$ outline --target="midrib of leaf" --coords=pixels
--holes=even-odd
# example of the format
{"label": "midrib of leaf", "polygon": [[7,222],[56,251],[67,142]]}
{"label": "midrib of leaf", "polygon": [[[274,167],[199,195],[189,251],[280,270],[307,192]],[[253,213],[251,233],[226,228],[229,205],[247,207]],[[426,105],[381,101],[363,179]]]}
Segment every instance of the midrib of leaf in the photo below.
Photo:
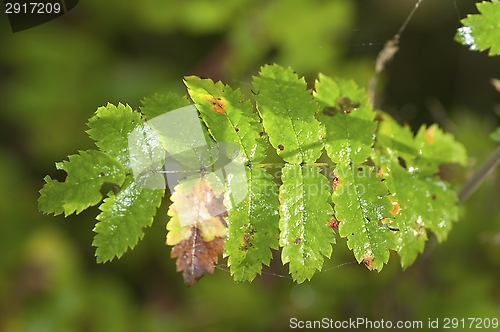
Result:
{"label": "midrib of leaf", "polygon": [[[283,264],[289,263],[289,269],[293,279],[299,283],[311,278],[317,269],[321,271],[324,260],[323,256],[330,257],[332,250],[331,244],[335,243],[334,232],[328,225],[333,213],[331,205],[327,202],[330,195],[326,189],[328,181],[323,175],[319,173],[320,169],[313,166],[288,165],[284,167],[282,176],[283,184],[280,188],[280,198],[282,202],[280,212],[280,244],[283,248],[282,255]],[[313,186],[320,191],[313,198],[306,189]],[[300,188],[299,193],[296,188]]]}
{"label": "midrib of leaf", "polygon": [[[250,281],[254,279],[257,273],[261,273],[263,264],[269,265],[272,257],[270,249],[278,249],[278,201],[274,182],[265,169],[255,169],[247,168],[248,190],[248,197],[237,205],[232,200],[228,218],[229,228],[224,251],[224,255],[229,257],[228,261],[233,277],[238,281],[246,280]],[[263,192],[273,193],[264,197]]]}
{"label": "midrib of leaf", "polygon": [[[337,172],[340,182],[333,194],[333,201],[335,205],[335,214],[339,222],[339,236],[348,238],[348,246],[353,251],[359,263],[367,257],[373,260],[373,268],[380,271],[389,258],[389,249],[396,249],[395,236],[388,227],[378,224],[385,218],[391,217],[390,211],[391,207],[390,201],[387,197],[387,189],[380,181],[379,177],[367,166],[339,166]],[[356,174],[366,172],[364,176],[356,178]],[[364,192],[358,191],[358,185],[363,188]],[[356,206],[352,206],[352,201],[357,202]]]}
{"label": "midrib of leaf", "polygon": [[[244,163],[261,161],[265,156],[265,151],[266,147],[259,134],[262,130],[262,126],[258,120],[254,119],[250,102],[244,99],[241,92],[219,82],[215,83],[209,79],[202,79],[193,76],[189,76],[184,79],[185,84],[188,88],[188,92],[196,105],[206,126],[212,137],[218,142],[228,142],[238,145],[243,155],[237,158]],[[215,105],[210,103],[210,101],[215,102]]]}
{"label": "midrib of leaf", "polygon": [[[237,143],[241,146],[245,146],[245,145],[242,138],[246,135],[242,135],[238,133],[242,132],[240,129],[240,131],[236,133],[237,141]],[[231,126],[231,128],[236,128],[236,124],[230,116],[226,116],[227,120]],[[210,123],[205,120],[207,119],[203,117],[204,120],[207,126],[214,137],[215,138],[217,138],[217,133],[212,133]],[[250,155],[247,151],[246,149],[242,149],[245,156],[245,159],[248,161],[252,159]],[[207,94],[211,96],[215,99],[217,96],[213,94],[205,88],[202,88]]]}
{"label": "midrib of leaf", "polygon": [[165,190],[154,190],[142,188],[136,185],[131,174],[126,179],[121,191],[116,194],[110,193],[108,198],[106,198],[100,208],[102,212],[95,218],[100,221],[95,225],[94,230],[97,234],[94,238],[93,246],[97,247],[96,254],[98,262],[104,262],[112,260],[115,256],[119,258],[130,248],[134,248],[137,243],[144,235],[143,228],[150,226],[156,213],[156,209],[160,204]]}
{"label": "midrib of leaf", "polygon": [[253,77],[254,88],[260,92],[254,96],[259,114],[262,119],[271,144],[276,150],[277,154],[287,162],[293,164],[308,164],[313,163],[320,157],[323,146],[322,136],[324,131],[322,125],[315,117],[318,109],[318,105],[311,95],[303,78],[298,78],[296,74],[292,72],[290,68],[286,69],[276,65],[266,65],[261,68],[259,76]]}
{"label": "midrib of leaf", "polygon": [[[68,175],[65,182],[59,182],[46,177],[46,182],[52,186],[45,186],[40,192],[41,196],[39,202],[39,207],[45,212],[58,214],[63,212],[67,216],[75,212],[78,214],[90,206],[98,204],[102,199],[100,189],[104,182],[110,182],[120,186],[125,179],[125,171],[120,163],[108,155],[99,151],[90,150],[88,151],[80,151],[78,155],[72,155],[68,157],[69,161],[65,161],[56,163],[56,168],[60,170],[64,170]],[[49,196],[53,202],[49,202]]]}
{"label": "midrib of leaf", "polygon": [[300,141],[298,139],[298,133],[296,129],[296,127],[294,123],[291,119],[291,112],[292,114],[290,107],[289,107],[281,86],[278,86],[279,93],[281,98],[280,99],[284,104],[286,109],[289,116],[286,119],[291,125],[294,134],[295,142],[299,148],[301,159],[304,160],[306,159],[305,156],[304,150],[302,149],[302,145]]}
{"label": "midrib of leaf", "polygon": [[128,135],[139,125],[143,124],[144,120],[138,112],[134,112],[130,106],[119,103],[117,107],[110,103],[105,107],[99,107],[94,116],[89,119],[88,125],[90,129],[86,131],[90,137],[96,141],[96,146],[106,153],[120,162],[129,173],[131,168],[128,151]]}

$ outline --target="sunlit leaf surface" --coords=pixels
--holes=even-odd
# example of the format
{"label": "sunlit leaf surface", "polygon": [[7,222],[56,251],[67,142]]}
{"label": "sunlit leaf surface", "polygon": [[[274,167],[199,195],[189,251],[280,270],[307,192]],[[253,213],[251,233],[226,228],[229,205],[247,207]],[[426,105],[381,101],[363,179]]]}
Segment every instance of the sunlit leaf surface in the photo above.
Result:
{"label": "sunlit leaf surface", "polygon": [[318,159],[321,154],[322,146],[323,130],[320,123],[316,120],[315,115],[318,110],[318,106],[307,89],[304,78],[299,79],[292,69],[285,69],[277,65],[267,66],[261,68],[259,76],[254,77],[253,84],[257,92],[254,97],[257,102],[257,107],[272,146],[276,149],[278,155],[287,162],[297,164],[302,162],[311,163]]}
{"label": "sunlit leaf surface", "polygon": [[261,273],[263,264],[269,265],[272,257],[271,249],[278,249],[279,229],[278,231],[279,205],[276,185],[271,176],[266,170],[257,168],[247,168],[248,194],[244,200],[233,206],[231,201],[228,219],[229,227],[224,252],[227,257],[231,273],[236,281],[252,281],[256,275]]}
{"label": "sunlit leaf surface", "polygon": [[335,243],[334,231],[328,224],[332,217],[332,208],[328,201],[330,194],[328,190],[328,181],[323,175],[319,173],[320,169],[312,166],[286,165],[283,169],[282,179],[283,183],[279,191],[281,205],[280,214],[281,218],[279,225],[281,233],[280,244],[283,248],[282,253],[282,263],[289,263],[289,269],[293,279],[299,283],[311,278],[316,270],[321,270],[323,265],[324,257],[330,257],[332,250],[332,243]]}
{"label": "sunlit leaf surface", "polygon": [[465,26],[459,28],[454,38],[459,42],[470,47],[471,50],[486,51],[484,50],[490,49],[488,54],[491,56],[496,55],[500,55],[500,2],[495,0],[493,1],[484,1],[476,4],[480,14],[470,14],[460,22]]}
{"label": "sunlit leaf surface", "polygon": [[39,209],[45,213],[53,213],[57,215],[62,213],[66,216],[76,212],[78,214],[90,206],[96,205],[102,200],[101,187],[105,182],[121,185],[125,179],[125,173],[121,164],[111,157],[101,152],[89,150],[91,151],[81,151],[79,155],[72,155],[68,157],[69,161],[65,161],[56,163],[56,168],[60,170],[64,170],[68,175],[64,182],[60,182],[53,180],[48,176],[45,177],[46,184],[40,192]]}
{"label": "sunlit leaf surface", "polygon": [[157,209],[161,202],[164,192],[163,190],[156,190],[146,189],[138,185],[129,175],[118,193],[110,192],[109,197],[105,199],[103,204],[99,207],[102,212],[96,217],[98,221],[93,230],[97,233],[92,244],[93,246],[97,247],[96,256],[98,262],[104,262],[112,260],[115,256],[119,258],[130,248],[134,248],[137,243],[144,235],[143,228],[151,226]]}

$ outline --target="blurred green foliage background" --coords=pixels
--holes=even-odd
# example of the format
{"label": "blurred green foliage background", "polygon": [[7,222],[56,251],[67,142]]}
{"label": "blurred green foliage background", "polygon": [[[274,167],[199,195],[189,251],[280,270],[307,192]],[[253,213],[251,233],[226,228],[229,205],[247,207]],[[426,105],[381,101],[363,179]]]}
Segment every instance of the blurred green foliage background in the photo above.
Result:
{"label": "blurred green foliage background", "polygon": [[[385,42],[394,36],[416,1],[386,0],[193,0],[81,1],[69,14],[43,25],[13,35],[5,15],[0,13],[0,176],[0,331],[108,331],[187,331],[197,329],[205,331],[276,331],[289,329],[289,318],[342,320],[363,317],[373,320],[423,320],[440,318],[500,317],[500,171],[494,171],[480,188],[463,206],[462,215],[446,242],[438,245],[432,235],[425,251],[413,266],[402,272],[396,255],[381,273],[371,273],[361,264],[338,265],[354,261],[343,240],[335,246],[333,256],[311,281],[297,286],[287,276],[287,268],[280,265],[279,252],[272,266],[252,283],[234,283],[228,272],[219,269],[190,288],[185,287],[165,244],[168,198],[138,246],[118,260],[102,265],[96,265],[91,244],[97,207],[68,218],[45,216],[37,211],[38,192],[46,174],[56,175],[54,163],[77,151],[94,148],[86,133],[86,121],[100,105],[122,102],[137,108],[143,96],[171,91],[186,94],[181,79],[186,75],[198,75],[226,82],[250,95],[251,78],[262,64],[275,62],[292,68],[312,83],[319,73],[353,79],[365,87],[374,70],[374,60]],[[500,113],[500,95],[488,84],[491,77],[500,77],[500,59],[468,50],[452,40],[460,19],[476,11],[472,0],[424,1],[402,36],[400,50],[379,84],[379,107],[416,129],[421,123],[437,122],[466,146],[471,157],[468,169],[446,169],[445,176],[455,183],[467,178],[487,157],[496,146],[487,136],[497,126]]]}

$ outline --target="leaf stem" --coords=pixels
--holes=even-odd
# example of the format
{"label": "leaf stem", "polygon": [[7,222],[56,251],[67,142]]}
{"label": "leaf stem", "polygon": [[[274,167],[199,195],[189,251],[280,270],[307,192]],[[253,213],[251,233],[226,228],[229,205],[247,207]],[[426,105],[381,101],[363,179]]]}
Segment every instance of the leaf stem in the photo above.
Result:
{"label": "leaf stem", "polygon": [[489,175],[493,170],[500,162],[500,145],[490,156],[480,169],[471,177],[458,193],[458,198],[461,203],[465,202],[470,196],[479,186],[483,182],[487,175]]}

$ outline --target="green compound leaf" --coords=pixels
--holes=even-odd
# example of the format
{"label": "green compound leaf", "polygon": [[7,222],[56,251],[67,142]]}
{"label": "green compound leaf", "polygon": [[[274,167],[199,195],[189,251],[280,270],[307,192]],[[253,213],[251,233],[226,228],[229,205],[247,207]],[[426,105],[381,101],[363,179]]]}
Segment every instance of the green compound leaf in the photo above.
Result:
{"label": "green compound leaf", "polygon": [[159,94],[155,94],[151,96],[145,98],[141,101],[142,105],[140,108],[142,113],[145,115],[148,120],[152,119],[165,113],[182,107],[188,106],[190,103],[189,99],[186,96],[182,97],[176,94],[172,93],[168,93],[167,95]]}
{"label": "green compound leaf", "polygon": [[335,241],[333,229],[328,226],[333,214],[332,207],[328,202],[330,195],[328,188],[328,180],[321,174],[319,167],[293,165],[287,164],[282,170],[282,179],[283,183],[279,191],[279,196],[281,204],[279,228],[281,232],[279,245],[283,247],[282,254],[283,264],[289,263],[289,270],[294,280],[299,283],[312,278],[316,270],[320,271],[323,265],[324,257],[330,257],[332,250],[332,245]]}
{"label": "green compound leaf", "polygon": [[455,40],[461,43],[461,44],[469,46],[471,50],[485,51],[486,49],[490,48],[489,55],[491,56],[500,54],[500,2],[497,0],[490,1],[492,2],[486,1],[476,4],[480,14],[470,14],[464,19],[460,21],[464,26],[460,28],[455,36]]}
{"label": "green compound leaf", "polygon": [[89,120],[88,125],[90,129],[87,132],[92,139],[96,141],[96,145],[103,151],[120,162],[128,172],[131,168],[129,157],[129,146],[128,135],[136,127],[143,122],[140,113],[132,111],[131,107],[127,105],[125,106],[121,103],[116,106],[109,103],[106,107],[99,107],[94,116]]}
{"label": "green compound leaf", "polygon": [[[272,249],[282,248],[282,262],[288,264],[293,279],[299,283],[311,278],[316,271],[322,269],[324,258],[331,256],[337,227],[357,259],[371,270],[381,270],[389,258],[389,250],[397,250],[404,268],[412,264],[425,245],[428,231],[433,232],[439,241],[444,241],[457,217],[457,194],[435,175],[442,163],[466,164],[465,148],[435,125],[421,128],[414,137],[409,128],[401,126],[387,114],[373,112],[363,91],[353,81],[333,80],[320,74],[313,97],[303,81],[292,70],[273,65],[261,67],[260,76],[253,78],[258,113],[253,112],[251,104],[243,99],[240,91],[210,80],[191,76],[184,79],[195,105],[186,98],[171,94],[146,97],[141,108],[144,116],[125,105],[100,107],[89,121],[88,133],[102,151],[84,151],[55,166],[69,173],[64,183],[45,177],[46,184],[40,192],[39,207],[44,213],[65,214],[77,213],[101,201],[101,185],[106,182],[116,185],[101,205],[93,243],[98,262],[109,261],[135,246],[143,236],[143,228],[150,226],[167,184],[180,183],[173,191],[169,215],[167,245],[174,245],[170,257],[177,257],[177,270],[182,271],[186,284],[191,285],[208,272],[213,274],[220,252],[226,256],[234,279],[238,281],[252,281],[272,259]],[[271,144],[285,161],[278,197],[274,179],[258,163],[264,160],[267,146],[262,128],[266,130]],[[323,146],[336,167],[332,177],[333,195],[329,193],[329,182],[314,162],[321,156]]]}
{"label": "green compound leaf", "polygon": [[389,249],[397,249],[395,232],[385,224],[386,218],[391,217],[392,204],[388,197],[387,187],[381,182],[381,178],[375,173],[373,168],[366,166],[343,166],[339,165],[335,171],[337,179],[332,197],[335,204],[335,214],[338,221],[340,237],[348,237],[348,247],[353,251],[358,262],[362,262],[371,270],[382,271],[383,265],[389,261]]}
{"label": "green compound leaf", "polygon": [[160,204],[165,191],[146,189],[140,186],[136,183],[130,174],[125,180],[125,182],[117,194],[110,192],[108,196],[100,207],[101,213],[95,218],[99,221],[94,228],[93,231],[97,233],[92,244],[93,246],[97,247],[96,253],[97,261],[102,262],[111,261],[115,256],[119,258],[130,248],[134,248],[137,243],[144,235],[143,228],[151,226],[157,208]]}
{"label": "green compound leaf", "polygon": [[358,88],[353,81],[339,80],[336,82],[324,75],[320,74],[316,86],[315,98],[318,100],[321,107],[318,118],[325,126],[327,135],[325,143],[325,147],[328,155],[332,161],[341,165],[346,166],[351,163],[358,164],[365,162],[371,152],[373,143],[376,124],[373,120],[375,115],[371,108],[368,104],[368,100],[364,91]]}
{"label": "green compound leaf", "polygon": [[246,168],[246,174],[248,181],[248,195],[243,201],[229,209],[228,222],[228,236],[225,242],[225,250],[224,255],[228,257],[228,265],[233,276],[236,281],[252,281],[262,270],[262,264],[269,266],[272,256],[271,249],[278,249],[279,232],[278,228],[279,214],[279,205],[276,185],[271,176],[264,169],[256,168]]}
{"label": "green compound leaf", "polygon": [[465,166],[467,162],[467,156],[466,151],[462,144],[458,143],[451,134],[445,133],[435,124],[434,124],[427,128],[426,129],[425,125],[421,126],[415,137],[415,140],[419,154],[417,159],[415,165],[422,173],[429,174],[433,174],[437,173],[439,164],[452,163],[456,163]]}
{"label": "green compound leaf", "polygon": [[219,82],[215,83],[209,79],[201,79],[195,76],[189,76],[184,78],[184,82],[192,99],[195,103],[209,131],[217,142],[229,142],[238,145],[241,151],[239,160],[243,163],[250,161],[262,161],[266,155],[267,145],[262,136],[263,129],[258,114],[254,113],[250,101],[245,101],[241,92]]}
{"label": "green compound leaf", "polygon": [[277,65],[268,65],[261,67],[260,76],[253,78],[253,85],[257,91],[254,97],[257,103],[257,108],[262,119],[264,127],[268,134],[270,143],[276,150],[279,156],[287,162],[297,164],[302,163],[312,163],[320,157],[322,149],[322,141],[324,134],[324,130],[321,125],[314,117],[318,109],[318,105],[312,98],[310,93],[306,88],[306,83],[304,78],[299,79],[292,69],[285,69]]}
{"label": "green compound leaf", "polygon": [[106,182],[121,185],[125,179],[125,172],[122,166],[113,158],[102,152],[90,150],[91,151],[80,151],[80,155],[73,155],[69,156],[69,161],[64,161],[56,164],[57,170],[63,170],[68,174],[65,182],[60,182],[53,180],[48,176],[45,177],[46,185],[40,190],[39,207],[40,211],[57,215],[63,213],[67,216],[75,212],[78,214],[90,206],[98,204],[102,199],[100,188]]}

